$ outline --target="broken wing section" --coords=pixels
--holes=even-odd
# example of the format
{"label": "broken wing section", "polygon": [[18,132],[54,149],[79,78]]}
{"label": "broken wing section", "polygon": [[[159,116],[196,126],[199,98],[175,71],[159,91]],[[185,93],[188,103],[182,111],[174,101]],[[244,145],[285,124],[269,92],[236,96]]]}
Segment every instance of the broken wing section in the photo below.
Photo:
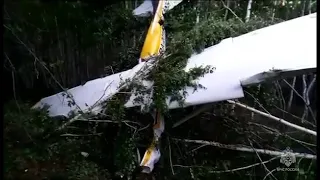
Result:
{"label": "broken wing section", "polygon": [[132,69],[104,77],[89,81],[84,84],[67,90],[50,96],[42,99],[31,108],[43,108],[47,106],[48,115],[52,117],[59,116],[71,117],[72,115],[80,113],[78,111],[86,112],[90,110],[91,113],[98,113],[101,109],[100,103],[102,103],[111,96],[118,92],[125,80],[131,80],[134,76],[136,74],[143,70],[146,63],[142,63],[137,65]]}
{"label": "broken wing section", "polygon": [[144,0],[142,4],[137,7],[137,8],[133,10],[133,15],[141,17],[146,17],[150,16],[155,13],[155,7],[159,2],[160,1],[164,2],[163,14],[172,9],[180,3],[183,1],[181,0]]}
{"label": "broken wing section", "polygon": [[[317,65],[317,44],[316,40],[317,32],[317,20],[316,13],[287,21],[256,30],[234,38],[225,39],[218,44],[207,48],[199,54],[193,55],[188,61],[185,71],[189,71],[191,68],[209,65],[216,68],[215,72],[203,76],[196,81],[207,89],[198,89],[195,93],[192,88],[186,86],[187,95],[185,101],[185,106],[196,105],[243,97],[244,96],[242,87],[266,81],[295,76],[299,75],[303,73],[315,72]],[[128,107],[139,106],[140,104],[134,103],[135,96],[125,105]],[[168,97],[167,102],[170,109],[179,107],[177,102],[170,102]]]}
{"label": "broken wing section", "polygon": [[274,81],[287,78],[290,77],[301,76],[299,75],[314,73],[316,72],[316,67],[312,68],[303,69],[291,70],[271,70],[269,71],[256,74],[255,75],[245,79],[241,80],[241,84],[243,87],[258,84],[267,81]]}
{"label": "broken wing section", "polygon": [[141,17],[147,17],[151,15],[152,13],[153,15],[153,5],[151,0],[145,0],[142,4],[135,9],[133,11],[133,15]]}
{"label": "broken wing section", "polygon": [[151,23],[148,30],[139,59],[139,63],[146,61],[161,54],[165,52],[166,44],[166,38],[164,26],[164,13],[170,10],[181,2],[180,0],[173,1],[163,0],[145,0],[142,4],[133,11],[133,14],[137,16],[149,16],[150,14],[154,15]]}
{"label": "broken wing section", "polygon": [[152,114],[155,121],[153,128],[154,136],[153,135],[153,140],[151,144],[146,151],[140,164],[143,168],[143,172],[145,173],[149,173],[153,171],[154,166],[159,160],[161,156],[160,149],[160,142],[161,134],[163,133],[165,125],[164,117],[163,116],[159,111],[156,111]]}
{"label": "broken wing section", "polygon": [[[189,72],[190,68],[209,65],[216,68],[215,72],[211,73],[199,78],[197,82],[207,88],[205,89],[199,89],[194,92],[192,88],[186,87],[187,94],[185,101],[187,106],[203,104],[231,99],[244,97],[242,86],[263,82],[269,78],[262,78],[255,76],[267,72],[274,71],[273,73],[282,71],[289,76],[294,76],[301,71],[314,69],[317,67],[316,30],[317,21],[315,13],[254,31],[235,38],[229,38],[222,41],[218,44],[205,49],[202,53],[193,55],[188,61],[185,71]],[[87,82],[84,86],[79,86],[72,89],[68,90],[82,108],[86,108],[85,104],[92,106],[99,97],[110,95],[119,85],[120,79],[119,74],[113,75]],[[52,107],[48,111],[50,116],[68,115],[68,111],[75,110],[75,106],[69,107],[66,99],[59,93],[42,99],[35,107],[43,107],[45,103]],[[140,106],[144,103],[134,103],[135,96],[133,94],[125,106],[128,107]],[[104,92],[104,88],[114,79],[113,90]],[[167,102],[170,109],[179,107],[178,102],[169,102],[169,97]],[[143,81],[144,86],[151,88],[154,82]],[[129,71],[124,71],[122,76],[130,77]],[[276,77],[281,77],[281,73],[273,76]],[[149,102],[149,97],[147,97],[145,102]]]}
{"label": "broken wing section", "polygon": [[[165,41],[164,42],[165,36],[164,29],[163,25],[164,21],[163,15],[164,1],[158,1],[155,14],[151,23],[148,30],[139,59],[139,63],[146,61],[155,56],[159,55],[159,53],[164,51],[163,49]],[[155,3],[154,6],[156,5]]]}

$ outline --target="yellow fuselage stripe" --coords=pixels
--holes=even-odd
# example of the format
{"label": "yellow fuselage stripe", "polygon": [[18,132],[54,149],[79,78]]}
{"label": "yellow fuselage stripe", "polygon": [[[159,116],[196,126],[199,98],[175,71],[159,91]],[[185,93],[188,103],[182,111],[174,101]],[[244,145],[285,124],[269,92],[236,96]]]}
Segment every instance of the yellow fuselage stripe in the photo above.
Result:
{"label": "yellow fuselage stripe", "polygon": [[149,161],[151,157],[152,153],[153,149],[154,151],[155,145],[155,141],[154,138],[151,144],[147,150],[146,149],[146,153],[143,160],[142,165],[143,166],[145,166]]}
{"label": "yellow fuselage stripe", "polygon": [[140,55],[140,59],[145,60],[146,60],[151,56],[157,55],[158,54],[162,43],[163,43],[162,40],[163,31],[162,27],[159,23],[159,22],[163,17],[163,13],[162,15],[163,9],[164,1],[160,0],[153,20],[149,27],[148,31],[142,50]]}

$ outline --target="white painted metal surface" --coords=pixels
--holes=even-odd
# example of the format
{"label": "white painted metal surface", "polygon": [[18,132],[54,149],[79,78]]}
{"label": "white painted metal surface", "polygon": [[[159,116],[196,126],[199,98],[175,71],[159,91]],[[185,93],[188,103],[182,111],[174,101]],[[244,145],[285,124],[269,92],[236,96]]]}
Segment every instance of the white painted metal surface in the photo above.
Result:
{"label": "white painted metal surface", "polygon": [[[201,89],[193,93],[193,88],[187,88],[188,94],[186,98],[186,106],[214,102],[244,97],[242,86],[245,86],[261,82],[269,78],[273,78],[285,76],[293,76],[302,71],[315,71],[316,65],[316,13],[288,21],[264,28],[233,38],[229,38],[222,41],[218,44],[208,48],[199,54],[191,56],[185,69],[186,71],[194,67],[210,65],[216,68],[215,72],[211,74],[207,74],[203,77],[199,78],[198,82],[207,88]],[[78,106],[84,110],[95,104],[99,99],[103,99],[111,94],[115,93],[120,83],[120,74],[123,79],[132,78],[133,74],[144,64],[142,63],[130,70],[102,78],[87,82],[85,85],[79,86],[69,90]],[[33,108],[38,108],[42,107],[46,104],[50,106],[49,111],[49,116],[57,116],[62,115],[68,117],[69,112],[75,109],[75,106],[69,107],[66,97],[60,93],[41,99]],[[132,103],[133,97],[126,104],[127,108],[140,105]],[[169,108],[177,108],[178,104],[175,102],[169,104]],[[143,82],[151,87],[152,82]],[[99,110],[100,106],[95,109]]]}

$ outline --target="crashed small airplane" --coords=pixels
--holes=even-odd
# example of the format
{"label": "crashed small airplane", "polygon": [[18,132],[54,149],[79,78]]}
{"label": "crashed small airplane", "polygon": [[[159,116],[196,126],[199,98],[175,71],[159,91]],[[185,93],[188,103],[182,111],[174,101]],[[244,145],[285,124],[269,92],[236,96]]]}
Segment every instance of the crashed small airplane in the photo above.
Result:
{"label": "crashed small airplane", "polygon": [[[298,18],[260,29],[237,37],[231,37],[223,40],[218,44],[207,48],[199,54],[194,54],[189,59],[185,71],[195,67],[210,65],[216,69],[214,73],[206,74],[197,81],[206,88],[195,91],[192,87],[186,89],[187,93],[185,100],[185,107],[240,98],[244,97],[243,87],[264,82],[268,80],[274,80],[309,73],[316,72],[316,13]],[[163,25],[164,20],[163,14],[174,7],[179,4],[183,0],[146,0],[132,12],[136,16],[146,16],[153,15],[153,20],[149,28],[141,53],[138,64],[131,69],[102,78],[89,81],[87,83],[42,99],[32,108],[41,108],[48,106],[48,113],[50,117],[59,116],[70,117],[72,112],[77,112],[76,110],[83,112],[99,113],[102,107],[101,103],[106,101],[126,86],[127,84],[122,82],[125,79],[131,81],[142,76],[154,66],[154,58],[165,52],[165,31]],[[143,172],[148,173],[152,172],[154,165],[160,159],[160,152],[157,145],[164,129],[164,119],[160,112],[155,110],[153,116],[155,120],[154,131],[154,141],[146,151],[140,165],[143,167]],[[148,104],[146,96],[145,102],[137,103],[133,102],[136,96],[132,95],[128,102],[124,106],[128,108]],[[169,97],[167,102],[169,109],[180,108],[178,102],[170,102]],[[142,81],[147,88],[152,88],[154,82],[148,81]],[[74,101],[76,105],[71,106],[67,99],[66,92]],[[297,45],[304,45],[303,50]],[[78,118],[80,114],[72,118]],[[314,131],[312,134],[316,135]]]}

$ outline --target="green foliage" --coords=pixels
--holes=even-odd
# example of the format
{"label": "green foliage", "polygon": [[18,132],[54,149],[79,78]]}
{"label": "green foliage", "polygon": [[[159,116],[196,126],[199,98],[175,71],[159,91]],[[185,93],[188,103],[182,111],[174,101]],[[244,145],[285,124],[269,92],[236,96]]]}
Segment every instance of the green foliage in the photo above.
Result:
{"label": "green foliage", "polygon": [[131,174],[135,169],[137,164],[136,161],[137,158],[135,149],[134,138],[129,136],[132,136],[132,131],[126,127],[122,126],[115,143],[115,151],[114,149],[115,155],[115,165],[118,169],[117,174],[120,175],[130,176]]}
{"label": "green foliage", "polygon": [[124,101],[122,96],[117,95],[115,96],[114,96],[109,100],[106,102],[106,107],[104,108],[110,116],[112,121],[123,121],[125,116]]}
{"label": "green foliage", "polygon": [[100,179],[108,179],[105,177],[108,177],[108,173],[106,170],[102,169],[96,164],[90,162],[84,159],[82,160],[72,161],[66,170],[67,170],[69,175],[69,179],[77,180],[79,179],[96,180],[97,178]]}
{"label": "green foliage", "polygon": [[97,164],[86,161],[80,154],[82,148],[91,146],[100,147],[91,140],[87,138],[52,137],[49,139],[44,139],[43,137],[54,130],[60,125],[60,121],[49,118],[46,114],[45,110],[41,111],[30,110],[30,105],[21,103],[11,102],[5,106],[4,123],[5,127],[4,132],[5,141],[4,152],[5,156],[4,164],[5,178],[8,179],[26,178],[28,179],[37,176],[43,179],[51,179],[55,178],[66,179],[96,179],[97,176],[101,176],[106,177],[106,171],[97,166]]}

